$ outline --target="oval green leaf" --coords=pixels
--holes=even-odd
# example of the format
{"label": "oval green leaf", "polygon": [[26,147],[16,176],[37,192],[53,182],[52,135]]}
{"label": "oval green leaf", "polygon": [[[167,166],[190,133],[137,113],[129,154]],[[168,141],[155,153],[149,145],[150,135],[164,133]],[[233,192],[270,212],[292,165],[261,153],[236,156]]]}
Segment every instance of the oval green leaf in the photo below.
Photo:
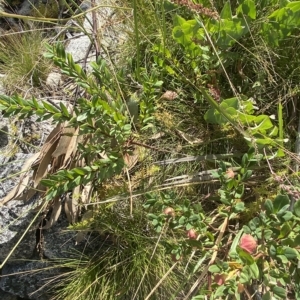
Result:
{"label": "oval green leaf", "polygon": [[287,259],[290,260],[294,259],[298,257],[298,251],[292,248],[288,247],[284,249],[284,254]]}
{"label": "oval green leaf", "polygon": [[289,197],[286,195],[279,195],[274,199],[273,203],[274,209],[274,213],[275,213],[279,212],[282,208],[290,203]]}
{"label": "oval green leaf", "polygon": [[209,272],[214,273],[220,273],[221,271],[222,270],[218,267],[220,266],[215,265],[211,265],[209,268]]}
{"label": "oval green leaf", "polygon": [[294,206],[294,214],[298,217],[300,217],[300,201],[296,201],[295,205]]}
{"label": "oval green leaf", "polygon": [[283,288],[278,286],[274,286],[272,289],[272,291],[274,294],[282,299],[286,299],[286,290]]}

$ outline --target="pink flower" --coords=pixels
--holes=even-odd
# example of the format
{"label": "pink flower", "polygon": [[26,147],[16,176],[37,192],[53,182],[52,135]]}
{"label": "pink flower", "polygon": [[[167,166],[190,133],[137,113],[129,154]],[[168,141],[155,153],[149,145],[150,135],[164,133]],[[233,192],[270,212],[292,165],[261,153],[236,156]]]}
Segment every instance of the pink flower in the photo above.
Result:
{"label": "pink flower", "polygon": [[195,229],[190,229],[185,233],[187,233],[187,237],[190,239],[197,239],[198,234],[197,233]]}
{"label": "pink flower", "polygon": [[239,245],[242,249],[251,254],[252,254],[256,251],[257,245],[257,241],[249,234],[244,234],[241,239]]}
{"label": "pink flower", "polygon": [[166,216],[175,217],[175,212],[173,208],[172,207],[169,207],[165,208],[163,212]]}

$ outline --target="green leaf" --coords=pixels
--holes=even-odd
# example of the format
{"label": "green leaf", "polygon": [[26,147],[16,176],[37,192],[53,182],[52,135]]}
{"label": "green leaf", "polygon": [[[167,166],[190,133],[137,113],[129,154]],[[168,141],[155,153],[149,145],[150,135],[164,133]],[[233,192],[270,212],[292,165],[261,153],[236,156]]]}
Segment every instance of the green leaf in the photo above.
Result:
{"label": "green leaf", "polygon": [[243,14],[249,17],[254,20],[256,19],[256,9],[255,2],[252,0],[244,0],[239,6],[237,9],[237,13],[239,14]]}
{"label": "green leaf", "polygon": [[60,112],[57,108],[45,101],[42,101],[43,105],[49,112],[54,113],[58,113]]}
{"label": "green leaf", "polygon": [[281,218],[285,221],[288,221],[290,220],[295,216],[291,213],[293,212],[287,211],[282,215],[279,217]]}
{"label": "green leaf", "polygon": [[215,26],[215,27],[210,29],[211,33],[215,32],[218,36],[217,45],[222,48],[225,49],[234,45],[236,41],[240,39],[243,36],[249,31],[249,26],[247,26],[246,20],[243,18],[232,18],[231,20],[229,19],[221,19]]}
{"label": "green leaf", "polygon": [[259,218],[255,217],[254,219],[250,220],[248,225],[252,231],[256,231],[256,229],[260,226],[260,222]]}
{"label": "green leaf", "polygon": [[284,254],[288,260],[292,260],[298,257],[298,251],[292,248],[288,247],[284,249]]}
{"label": "green leaf", "polygon": [[222,271],[220,267],[216,265],[211,265],[209,268],[209,272],[214,273],[220,273]]}
{"label": "green leaf", "polygon": [[157,225],[155,229],[156,231],[156,232],[160,233],[162,229],[162,226],[158,225]]}
{"label": "green leaf", "polygon": [[65,46],[61,43],[59,43],[56,48],[57,54],[57,56],[63,60],[66,60],[66,53],[64,47]]}
{"label": "green leaf", "polygon": [[300,202],[298,199],[294,205],[294,211],[293,211],[296,216],[299,217],[300,217]]}
{"label": "green leaf", "polygon": [[70,65],[73,69],[75,64],[72,56],[70,53],[69,53],[67,53],[67,60],[69,65]]}
{"label": "green leaf", "polygon": [[79,76],[83,74],[82,73],[83,70],[81,66],[77,64],[74,64],[73,67],[76,72]]}
{"label": "green leaf", "polygon": [[164,82],[160,80],[160,81],[155,82],[154,87],[161,87],[162,86]]}
{"label": "green leaf", "polygon": [[273,233],[272,230],[268,229],[265,229],[264,232],[264,236],[265,240],[269,240],[272,236]]}
{"label": "green leaf", "polygon": [[249,270],[249,266],[245,266],[242,270],[240,274],[240,280],[239,278],[240,283],[245,284],[243,283],[248,283],[251,279],[250,273]]}
{"label": "green leaf", "polygon": [[41,181],[42,185],[49,187],[52,187],[56,185],[57,183],[58,182],[48,179],[42,179]]}
{"label": "green leaf", "polygon": [[19,113],[21,113],[19,114],[26,116],[24,115],[28,115],[28,113],[32,113],[32,107],[28,106],[24,106],[26,107],[23,107]]}
{"label": "green leaf", "polygon": [[26,105],[25,101],[27,100],[25,100],[19,96],[17,96],[19,95],[15,96],[15,100],[17,104],[18,103],[21,107],[22,106]]}
{"label": "green leaf", "polygon": [[292,33],[294,29],[298,28],[300,24],[300,1],[295,1],[291,3],[287,3],[287,5],[276,10],[270,15],[268,16],[269,22],[264,23],[261,31],[265,38],[266,42],[273,46],[279,46],[279,41],[284,39]]}
{"label": "green leaf", "polygon": [[46,114],[43,114],[40,118],[39,117],[37,121],[39,122],[42,121],[49,119],[52,117],[52,114],[50,113]]}
{"label": "green leaf", "polygon": [[255,261],[254,263],[249,266],[249,269],[253,279],[258,279],[259,277],[259,269]]}
{"label": "green leaf", "polygon": [[249,234],[251,234],[252,231],[249,227],[249,226],[244,225],[243,228],[244,233]]}
{"label": "green leaf", "polygon": [[36,99],[37,98],[32,97],[32,101],[35,108],[38,109],[39,109],[39,105]]}
{"label": "green leaf", "polygon": [[269,138],[263,138],[265,139],[261,138],[257,138],[256,140],[255,138],[255,142],[259,145],[265,146],[268,145],[273,145],[274,143],[273,139]]}
{"label": "green leaf", "polygon": [[220,105],[220,108],[224,109],[229,108],[233,108],[237,110],[239,109],[239,99],[236,97],[232,97],[234,98],[229,98],[222,101]]}
{"label": "green leaf", "polygon": [[[277,126],[273,126],[273,128],[269,131],[268,132],[268,136],[271,137],[277,137],[278,133],[278,131],[279,131]],[[282,151],[281,148],[280,150]],[[278,154],[277,156],[279,156]]]}
{"label": "green leaf", "polygon": [[277,250],[274,245],[270,245],[269,250],[269,255],[274,258],[276,256],[277,252]]}
{"label": "green leaf", "polygon": [[62,174],[67,178],[71,179],[72,181],[74,179],[74,175],[73,177],[74,173],[73,175],[72,172],[68,170],[61,170],[64,172]]}
{"label": "green leaf", "polygon": [[276,257],[281,260],[283,264],[287,264],[289,261],[285,255],[277,255]]}
{"label": "green leaf", "polygon": [[262,296],[262,300],[272,300],[272,297],[270,292],[269,291],[267,292]]}
{"label": "green leaf", "polygon": [[72,171],[77,174],[83,176],[88,173],[87,172],[84,168],[76,167],[78,168],[73,168]]}
{"label": "green leaf", "polygon": [[152,224],[154,226],[158,225],[159,221],[158,223],[158,219],[153,219]]}
{"label": "green leaf", "polygon": [[280,217],[284,215],[289,208],[290,206],[290,204],[287,204],[285,205],[278,211],[276,215],[278,216],[276,217]]}
{"label": "green leaf", "polygon": [[246,185],[242,184],[238,186],[235,191],[234,196],[234,197],[238,199],[242,198],[242,197],[244,193],[245,186]]}
{"label": "green leaf", "polygon": [[263,23],[262,26],[261,33],[263,36],[265,41],[270,45],[274,47],[279,46],[279,40],[282,38],[281,33],[273,24],[267,23]]}
{"label": "green leaf", "polygon": [[203,257],[200,258],[197,263],[193,269],[192,273],[195,274],[198,270],[199,268],[202,264],[207,258],[207,252],[204,256],[203,254]]}
{"label": "green leaf", "polygon": [[193,215],[189,217],[189,221],[192,222],[194,222],[200,220],[200,218],[198,214],[193,214]]}
{"label": "green leaf", "polygon": [[75,82],[77,83],[77,85],[85,89],[89,89],[90,87],[90,85],[85,82],[77,80],[79,81]]}
{"label": "green leaf", "polygon": [[245,181],[251,177],[253,172],[251,171],[253,170],[247,170],[243,176],[242,177],[242,181]]}
{"label": "green leaf", "polygon": [[236,213],[241,212],[245,210],[245,206],[244,202],[240,202],[238,203],[234,206],[234,210]]}
{"label": "green leaf", "polygon": [[227,19],[232,20],[232,13],[230,3],[230,1],[227,1],[224,6],[221,12],[220,17],[222,19]]}
{"label": "green leaf", "polygon": [[181,225],[185,224],[187,218],[185,216],[181,216],[179,220],[178,221],[179,224]]}
{"label": "green leaf", "polygon": [[55,190],[49,189],[46,195],[46,196],[45,200],[48,201],[52,200],[55,196],[55,195],[57,192],[57,190]]}
{"label": "green leaf", "polygon": [[76,186],[80,185],[82,181],[82,176],[79,176],[75,178],[73,182],[73,184],[74,182]]}
{"label": "green leaf", "polygon": [[265,207],[267,216],[270,216],[273,212],[274,211],[273,202],[269,199],[267,199],[264,204],[264,209]]}
{"label": "green leaf", "polygon": [[186,230],[189,230],[193,228],[193,225],[189,223],[187,223],[186,226]]}
{"label": "green leaf", "polygon": [[[212,123],[213,124],[223,124],[228,123],[228,118],[225,117],[228,115],[233,116],[237,115],[238,103],[238,99],[236,98],[230,98],[222,101],[222,103],[216,108],[217,107],[208,110],[204,116],[204,119],[208,122]],[[213,106],[211,102],[210,104]]]}
{"label": "green leaf", "polygon": [[286,290],[284,288],[277,286],[273,286],[272,289],[272,291],[274,294],[282,299],[286,299],[287,295],[286,294]]}
{"label": "green leaf", "polygon": [[174,15],[173,19],[174,25],[178,26],[179,25],[183,25],[186,21],[184,18],[179,15],[175,14],[177,15]]}
{"label": "green leaf", "polygon": [[69,117],[70,117],[70,115],[65,105],[61,102],[59,104],[61,109],[64,116]]}
{"label": "green leaf", "polygon": [[49,52],[47,52],[42,55],[46,58],[52,59],[54,56],[54,54]]}
{"label": "green leaf", "polygon": [[211,108],[205,113],[204,118],[206,122],[213,124],[221,124],[226,123],[226,119],[218,112],[214,109]]}
{"label": "green leaf", "polygon": [[284,238],[282,237],[288,236],[288,235],[291,231],[292,229],[290,225],[288,224],[290,223],[285,223],[285,225],[284,223],[282,227],[281,225],[280,234],[278,238]]}
{"label": "green leaf", "polygon": [[86,119],[88,116],[87,112],[85,112],[77,116],[77,118],[76,118],[78,122],[80,122]]}
{"label": "green leaf", "polygon": [[194,247],[199,249],[203,248],[201,247],[203,246],[201,241],[197,240],[193,240],[189,239],[188,241],[187,239],[187,243],[189,247]]}
{"label": "green leaf", "polygon": [[245,168],[246,167],[248,166],[249,161],[249,157],[247,153],[245,153],[242,158],[242,161],[241,166]]}
{"label": "green leaf", "polygon": [[294,245],[296,246],[300,246],[300,234],[298,234],[294,239]]}
{"label": "green leaf", "polygon": [[270,116],[264,115],[261,115],[257,116],[254,122],[256,126],[255,125],[252,129],[253,134],[257,132],[261,132],[265,133],[266,131],[267,130],[273,128],[274,125],[272,123],[269,117]]}
{"label": "green leaf", "polygon": [[240,258],[245,264],[250,265],[254,263],[254,259],[250,254],[239,247],[236,248],[238,254]]}
{"label": "green leaf", "polygon": [[274,199],[273,204],[274,208],[273,212],[275,213],[279,212],[282,208],[290,203],[289,197],[286,195],[279,195]]}
{"label": "green leaf", "polygon": [[157,215],[150,213],[149,212],[148,217],[150,220],[155,219],[159,218],[158,217]]}
{"label": "green leaf", "polygon": [[224,285],[222,285],[218,287],[214,294],[214,299],[220,299],[220,296],[223,300],[223,296],[224,297],[226,293],[224,293],[224,291],[226,288],[226,286]]}

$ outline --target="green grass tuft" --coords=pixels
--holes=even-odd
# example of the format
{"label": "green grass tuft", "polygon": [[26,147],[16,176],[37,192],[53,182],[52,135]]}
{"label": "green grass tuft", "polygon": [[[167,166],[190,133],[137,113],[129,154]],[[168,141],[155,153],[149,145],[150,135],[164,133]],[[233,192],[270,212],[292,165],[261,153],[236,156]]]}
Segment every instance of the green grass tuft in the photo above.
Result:
{"label": "green grass tuft", "polygon": [[44,47],[43,49],[44,41],[44,33],[36,28],[28,31],[18,32],[10,32],[0,37],[0,72],[6,75],[4,79],[4,84],[9,92],[16,92],[21,93],[32,87],[36,88],[42,86],[51,67],[51,63],[43,57]]}

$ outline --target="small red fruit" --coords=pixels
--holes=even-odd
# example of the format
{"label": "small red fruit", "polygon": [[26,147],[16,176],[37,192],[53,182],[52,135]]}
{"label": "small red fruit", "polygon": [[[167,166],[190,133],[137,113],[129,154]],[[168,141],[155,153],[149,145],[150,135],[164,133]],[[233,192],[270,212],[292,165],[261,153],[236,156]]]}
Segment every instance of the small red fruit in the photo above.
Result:
{"label": "small red fruit", "polygon": [[187,232],[187,237],[190,239],[197,239],[198,234],[196,233],[195,229],[191,228],[193,229],[189,229]]}
{"label": "small red fruit", "polygon": [[219,284],[219,286],[224,284],[226,279],[226,275],[224,274],[215,274],[214,277],[214,281],[218,286]]}
{"label": "small red fruit", "polygon": [[164,209],[163,213],[168,216],[173,217],[175,217],[175,212],[173,208],[172,207],[168,207]]}
{"label": "small red fruit", "polygon": [[256,251],[257,245],[257,241],[249,234],[244,234],[241,239],[239,245],[242,249],[251,254],[252,254]]}

